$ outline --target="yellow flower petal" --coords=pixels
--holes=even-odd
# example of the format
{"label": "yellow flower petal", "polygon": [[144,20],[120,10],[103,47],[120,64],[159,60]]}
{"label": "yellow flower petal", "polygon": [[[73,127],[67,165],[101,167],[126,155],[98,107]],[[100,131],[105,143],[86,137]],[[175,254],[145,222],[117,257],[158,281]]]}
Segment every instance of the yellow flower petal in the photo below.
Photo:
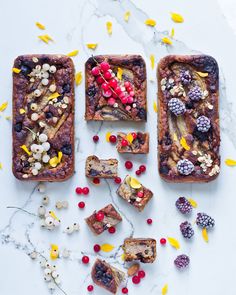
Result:
{"label": "yellow flower petal", "polygon": [[111,132],[107,132],[106,135],[106,141],[109,142],[110,142],[109,137],[110,137],[112,133]]}
{"label": "yellow flower petal", "polygon": [[197,73],[199,76],[204,78],[208,76],[208,73],[204,72],[197,72]]}
{"label": "yellow flower petal", "polygon": [[61,151],[59,151],[58,154],[58,162],[60,163],[63,155]]}
{"label": "yellow flower petal", "polygon": [[126,137],[127,141],[131,144],[133,142],[134,138],[132,134],[133,133],[128,133]]}
{"label": "yellow flower petal", "polygon": [[171,45],[172,43],[172,41],[167,37],[163,37],[162,40],[163,43]]}
{"label": "yellow flower petal", "polygon": [[0,171],[3,167],[3,166],[1,162],[0,163]]}
{"label": "yellow flower petal", "polygon": [[178,141],[178,138],[176,133],[174,133],[173,136],[174,141]]}
{"label": "yellow flower petal", "polygon": [[108,21],[106,24],[108,34],[111,35],[112,33],[112,22]]}
{"label": "yellow flower petal", "polygon": [[162,289],[162,295],[166,295],[168,291],[168,284],[165,284],[163,288]]}
{"label": "yellow flower petal", "polygon": [[47,34],[44,35],[48,40],[53,41],[52,37]]}
{"label": "yellow flower petal", "polygon": [[190,147],[187,143],[185,138],[183,136],[180,141],[180,143],[183,148],[188,151],[189,149],[190,151]]}
{"label": "yellow flower petal", "polygon": [[53,260],[58,258],[59,254],[59,247],[57,245],[53,244],[51,246],[50,254],[50,258],[53,259]]}
{"label": "yellow flower petal", "polygon": [[21,108],[19,111],[20,114],[24,114],[26,112],[25,109]]}
{"label": "yellow flower petal", "polygon": [[7,108],[8,104],[8,102],[5,102],[1,104],[0,107],[0,112],[2,112]]}
{"label": "yellow flower petal", "polygon": [[23,145],[19,147],[24,150],[28,155],[31,155],[31,153],[26,146],[27,145]]}
{"label": "yellow flower petal", "polygon": [[134,177],[130,177],[129,182],[129,184],[132,188],[137,189],[141,188],[142,186],[140,182],[135,178]]}
{"label": "yellow flower petal", "polygon": [[188,200],[192,206],[192,207],[197,208],[198,205],[196,201],[191,198],[188,199]]}
{"label": "yellow flower petal", "polygon": [[156,112],[157,114],[158,110],[158,109],[156,101],[153,102],[153,106],[154,112]]}
{"label": "yellow flower petal", "polygon": [[171,17],[174,22],[179,23],[185,22],[184,21],[184,19],[180,14],[176,13],[171,13]]}
{"label": "yellow flower petal", "polygon": [[173,38],[175,34],[175,31],[173,27],[170,34],[171,39],[172,38]]}
{"label": "yellow flower petal", "polygon": [[44,25],[38,22],[35,23],[35,24],[39,29],[44,30],[46,29]]}
{"label": "yellow flower petal", "polygon": [[155,57],[152,53],[150,56],[151,68],[154,69],[155,65]]}
{"label": "yellow flower petal", "polygon": [[63,155],[61,151],[59,151],[58,154],[58,156],[56,156],[50,159],[49,162],[50,166],[54,168],[61,162],[62,156]]}
{"label": "yellow flower petal", "polygon": [[147,19],[145,22],[146,25],[151,26],[152,26],[152,27],[156,25],[156,21],[152,19]]}
{"label": "yellow flower petal", "polygon": [[129,21],[130,15],[131,14],[130,11],[126,11],[124,15],[124,19],[127,23]]}
{"label": "yellow flower petal", "polygon": [[48,44],[49,40],[48,39],[45,35],[41,35],[37,37],[45,43]]}
{"label": "yellow flower petal", "polygon": [[111,252],[115,247],[113,245],[106,243],[101,245],[101,250],[104,252]]}
{"label": "yellow flower petal", "polygon": [[48,100],[51,100],[60,96],[62,95],[57,92],[56,92],[52,94],[48,97]]}
{"label": "yellow flower petal", "polygon": [[97,48],[98,44],[96,43],[90,43],[86,44],[87,46],[87,48],[95,50]]}
{"label": "yellow flower petal", "polygon": [[236,166],[236,160],[230,159],[226,159],[225,162],[226,165],[229,166]]}
{"label": "yellow flower petal", "polygon": [[11,116],[5,116],[6,121],[7,120],[11,120]]}
{"label": "yellow flower petal", "polygon": [[67,56],[72,57],[76,56],[79,52],[78,50],[74,50],[74,51],[68,53]]}
{"label": "yellow flower petal", "polygon": [[119,67],[118,66],[117,74],[117,78],[120,80],[122,80],[123,69]]}
{"label": "yellow flower petal", "polygon": [[176,249],[180,249],[180,244],[178,240],[174,238],[170,237],[167,238],[167,239],[171,246],[175,248]]}
{"label": "yellow flower petal", "polygon": [[58,221],[60,221],[58,217],[56,215],[54,211],[49,211],[49,213],[51,216],[52,217]]}
{"label": "yellow flower petal", "polygon": [[12,68],[12,72],[16,73],[17,74],[18,74],[22,71],[20,69],[16,68]]}
{"label": "yellow flower petal", "polygon": [[81,72],[77,72],[75,75],[75,80],[76,86],[80,85],[82,81],[82,72],[80,71]]}
{"label": "yellow flower petal", "polygon": [[205,242],[208,242],[209,241],[208,237],[208,233],[206,228],[203,228],[202,231],[202,236]]}

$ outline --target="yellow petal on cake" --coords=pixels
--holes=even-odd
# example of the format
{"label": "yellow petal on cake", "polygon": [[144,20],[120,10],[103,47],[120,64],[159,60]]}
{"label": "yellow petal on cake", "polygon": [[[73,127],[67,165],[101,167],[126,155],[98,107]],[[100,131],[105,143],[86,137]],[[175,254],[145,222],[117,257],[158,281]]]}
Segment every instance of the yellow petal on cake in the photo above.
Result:
{"label": "yellow petal on cake", "polygon": [[129,184],[132,188],[137,189],[141,188],[142,186],[140,182],[135,178],[134,177],[130,177],[129,182]]}
{"label": "yellow petal on cake", "polygon": [[31,153],[27,147],[25,146],[27,145],[24,145],[20,146],[21,149],[25,151],[28,155],[31,155]]}
{"label": "yellow petal on cake", "polygon": [[20,69],[13,67],[12,69],[12,73],[13,72],[17,74],[18,74],[22,71]]}
{"label": "yellow petal on cake", "polygon": [[126,137],[126,140],[131,144],[133,142],[134,138],[132,134],[133,133],[128,133]]}
{"label": "yellow petal on cake", "polygon": [[206,72],[197,72],[197,73],[199,76],[204,78],[208,76],[208,73]]}
{"label": "yellow petal on cake", "polygon": [[186,151],[190,150],[190,146],[186,143],[188,142],[186,140],[183,136],[180,141],[181,146],[186,150],[188,150]]}
{"label": "yellow petal on cake", "polygon": [[119,67],[118,66],[117,74],[117,78],[120,80],[122,80],[123,69]]}

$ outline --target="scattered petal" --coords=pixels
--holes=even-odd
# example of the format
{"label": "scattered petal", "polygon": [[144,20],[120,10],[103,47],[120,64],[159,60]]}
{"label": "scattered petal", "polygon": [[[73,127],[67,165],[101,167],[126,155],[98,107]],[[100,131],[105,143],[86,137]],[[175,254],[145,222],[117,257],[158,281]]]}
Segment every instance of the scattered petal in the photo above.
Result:
{"label": "scattered petal", "polygon": [[115,247],[113,245],[106,243],[101,245],[101,250],[104,252],[111,252]]}
{"label": "scattered petal", "polygon": [[58,217],[56,215],[54,211],[49,211],[49,213],[51,216],[52,217],[58,221],[60,221]]}
{"label": "scattered petal", "polygon": [[75,80],[76,86],[80,85],[82,81],[82,72],[80,71],[81,72],[77,72],[75,75]]}
{"label": "scattered petal", "polygon": [[156,101],[153,102],[153,106],[154,112],[156,112],[157,114],[158,110],[158,109]]}
{"label": "scattered petal", "polygon": [[58,156],[56,156],[50,159],[49,162],[50,166],[54,168],[59,164],[60,164],[62,157],[62,153],[60,150],[58,153]]}
{"label": "scattered petal", "polygon": [[173,27],[170,34],[171,39],[172,38],[173,38],[175,34],[175,29]]}
{"label": "scattered petal", "polygon": [[2,170],[3,166],[1,162],[0,163],[0,170]]}
{"label": "scattered petal", "polygon": [[97,48],[98,44],[96,43],[90,43],[86,44],[87,46],[87,48],[95,50]]}
{"label": "scattered petal", "polygon": [[31,155],[31,153],[26,146],[27,145],[23,145],[19,147],[24,150],[28,155]]}
{"label": "scattered petal", "polygon": [[50,42],[48,41],[53,41],[53,40],[49,35],[45,34],[46,35],[41,35],[37,37],[45,43],[47,44]]}
{"label": "scattered petal", "polygon": [[108,21],[106,24],[108,34],[111,35],[112,35],[112,22]]}
{"label": "scattered petal", "polygon": [[11,116],[5,116],[6,121],[7,120],[11,120]]}
{"label": "scattered petal", "polygon": [[55,259],[57,259],[59,255],[59,249],[57,245],[55,244],[51,244],[50,257],[50,258],[54,260]]}
{"label": "scattered petal", "polygon": [[171,17],[174,22],[179,23],[185,22],[184,21],[184,19],[180,14],[176,13],[171,13]]}
{"label": "scattered petal", "polygon": [[121,260],[124,261],[125,261],[125,256],[124,252],[121,256]]}
{"label": "scattered petal", "polygon": [[168,291],[168,284],[165,284],[163,288],[162,289],[162,295],[166,295]]}
{"label": "scattered petal", "polygon": [[230,159],[226,159],[225,162],[226,165],[229,166],[236,166],[236,160]]}
{"label": "scattered petal", "polygon": [[178,240],[174,238],[170,237],[166,238],[168,239],[168,241],[172,247],[177,248],[175,249],[180,249],[180,244]]}
{"label": "scattered petal", "polygon": [[52,37],[51,37],[47,34],[44,35],[48,40],[53,41]]}
{"label": "scattered petal", "polygon": [[132,134],[133,133],[128,133],[126,137],[127,141],[131,144],[133,142],[134,138]]}
{"label": "scattered petal", "polygon": [[107,132],[106,135],[106,141],[109,142],[111,141],[109,139],[112,133],[111,132]]}
{"label": "scattered petal", "polygon": [[129,21],[130,15],[131,14],[130,11],[126,11],[124,15],[124,19],[127,23]]}
{"label": "scattered petal", "polygon": [[156,21],[152,19],[147,19],[145,22],[146,25],[151,26],[152,26],[152,27],[156,25]]}
{"label": "scattered petal", "polygon": [[206,228],[203,228],[202,231],[202,236],[206,243],[207,242],[209,241],[208,237],[208,233]]}
{"label": "scattered petal", "polygon": [[20,114],[22,114],[26,113],[25,109],[21,108],[19,111]]}
{"label": "scattered petal", "polygon": [[1,104],[0,107],[0,112],[2,112],[7,108],[8,104],[8,102],[5,102]]}
{"label": "scattered petal", "polygon": [[181,146],[186,150],[188,150],[186,151],[190,150],[190,146],[186,143],[188,142],[186,140],[183,136],[180,141]]}
{"label": "scattered petal", "polygon": [[192,206],[193,208],[197,208],[198,205],[196,201],[191,198],[188,199],[188,200]]}
{"label": "scattered petal", "polygon": [[67,56],[71,57],[78,56],[76,55],[80,52],[78,50],[74,50],[74,51],[68,53]]}
{"label": "scattered petal", "polygon": [[151,68],[154,69],[155,65],[155,57],[152,53],[150,56]]}
{"label": "scattered petal", "polygon": [[57,92],[56,92],[52,94],[48,97],[48,100],[51,100],[60,96],[62,95]]}
{"label": "scattered petal", "polygon": [[171,45],[172,43],[172,41],[167,37],[163,37],[162,40],[163,43]]}
{"label": "scattered petal", "polygon": [[12,68],[12,72],[16,73],[17,74],[18,74],[22,71],[20,69],[16,68]]}
{"label": "scattered petal", "polygon": [[132,188],[137,189],[141,188],[142,186],[140,182],[135,178],[134,177],[130,177],[129,182],[129,184]]}
{"label": "scattered petal", "polygon": [[120,80],[122,80],[123,69],[119,67],[118,66],[117,74],[117,78]]}
{"label": "scattered petal", "polygon": [[208,73],[206,72],[197,72],[197,73],[199,76],[204,78],[208,76]]}
{"label": "scattered petal", "polygon": [[44,30],[47,28],[42,24],[38,22],[35,23],[35,24],[39,29]]}

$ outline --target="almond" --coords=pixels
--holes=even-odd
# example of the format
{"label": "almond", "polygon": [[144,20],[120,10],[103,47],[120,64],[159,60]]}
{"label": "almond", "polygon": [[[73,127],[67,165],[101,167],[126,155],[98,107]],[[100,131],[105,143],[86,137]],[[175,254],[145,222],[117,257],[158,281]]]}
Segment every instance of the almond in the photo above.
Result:
{"label": "almond", "polygon": [[132,276],[136,274],[139,270],[140,269],[140,265],[137,263],[136,263],[132,265],[128,268],[127,272],[128,276]]}

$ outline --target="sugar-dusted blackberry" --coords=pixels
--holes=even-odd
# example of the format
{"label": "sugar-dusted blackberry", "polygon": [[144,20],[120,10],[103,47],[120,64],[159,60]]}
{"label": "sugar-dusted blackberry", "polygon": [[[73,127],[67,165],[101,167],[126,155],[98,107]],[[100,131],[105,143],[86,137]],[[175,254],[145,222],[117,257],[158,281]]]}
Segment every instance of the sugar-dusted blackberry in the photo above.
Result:
{"label": "sugar-dusted blackberry", "polygon": [[201,227],[204,228],[213,228],[215,224],[215,220],[211,217],[205,213],[198,213],[197,215],[196,224]]}
{"label": "sugar-dusted blackberry", "polygon": [[186,109],[185,105],[180,99],[176,98],[172,98],[168,103],[168,106],[171,112],[175,114],[177,116],[179,116],[185,113]]}
{"label": "sugar-dusted blackberry", "polygon": [[176,202],[175,204],[178,210],[183,214],[187,214],[191,212],[193,208],[190,202],[184,197],[179,197]]}
{"label": "sugar-dusted blackberry", "polygon": [[198,100],[202,99],[203,95],[203,93],[202,89],[198,86],[194,86],[188,93],[189,100],[190,98],[193,101],[200,101]]}
{"label": "sugar-dusted blackberry", "polygon": [[180,230],[184,238],[189,239],[194,235],[194,231],[191,225],[188,221],[186,221],[180,224]]}
{"label": "sugar-dusted blackberry", "polygon": [[178,256],[177,257],[174,261],[174,265],[175,264],[177,268],[181,269],[186,268],[189,264],[190,263],[190,259],[187,255],[183,254]]}
{"label": "sugar-dusted blackberry", "polygon": [[194,169],[194,164],[190,161],[187,159],[182,159],[177,162],[177,169],[180,174],[184,175],[188,175],[192,173]]}
{"label": "sugar-dusted blackberry", "polygon": [[201,115],[203,116],[198,117],[196,123],[198,131],[202,132],[206,132],[210,129],[211,125],[211,122],[209,118],[205,116]]}
{"label": "sugar-dusted blackberry", "polygon": [[191,75],[189,71],[190,70],[183,70],[180,72],[180,76],[181,82],[185,85],[191,84],[190,83],[192,79]]}

